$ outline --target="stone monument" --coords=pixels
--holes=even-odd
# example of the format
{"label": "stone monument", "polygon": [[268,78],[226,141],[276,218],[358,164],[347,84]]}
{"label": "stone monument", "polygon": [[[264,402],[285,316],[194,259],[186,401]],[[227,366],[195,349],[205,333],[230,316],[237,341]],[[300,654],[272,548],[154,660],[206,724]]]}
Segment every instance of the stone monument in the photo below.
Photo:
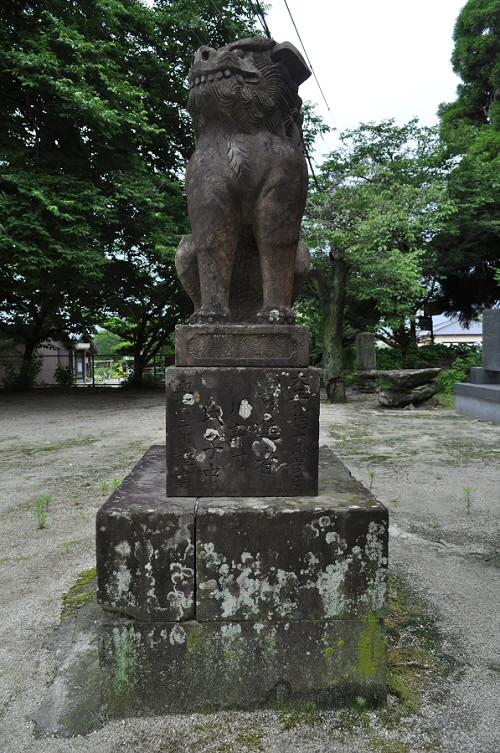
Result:
{"label": "stone monument", "polygon": [[122,707],[158,711],[179,711],[226,707],[250,707],[310,696],[329,705],[358,695],[377,700],[385,698],[385,645],[383,620],[386,603],[387,510],[350,474],[327,448],[318,451],[320,373],[309,366],[308,331],[294,323],[292,304],[309,264],[309,252],[298,238],[307,189],[298,86],[311,74],[299,52],[290,44],[257,37],[240,40],[217,50],[205,46],[198,49],[190,75],[188,107],[195,127],[196,148],[188,167],[186,184],[192,233],[180,243],[176,260],[179,277],[195,304],[191,322],[176,329],[176,365],[166,370],[167,451],[153,446],[97,515],[98,600],[109,615],[101,636],[101,666],[110,668],[108,697],[112,697],[113,669],[128,654],[135,656],[134,676],[122,693]]}
{"label": "stone monument", "polygon": [[455,385],[456,401],[456,409],[459,414],[469,416],[500,423],[500,309],[492,309],[483,311],[483,366],[471,368],[470,383],[459,383]]}
{"label": "stone monument", "polygon": [[365,393],[371,393],[376,391],[377,387],[377,380],[378,376],[376,358],[376,337],[374,333],[366,332],[361,332],[356,334],[355,343],[355,360],[357,375],[355,385],[356,390]]}

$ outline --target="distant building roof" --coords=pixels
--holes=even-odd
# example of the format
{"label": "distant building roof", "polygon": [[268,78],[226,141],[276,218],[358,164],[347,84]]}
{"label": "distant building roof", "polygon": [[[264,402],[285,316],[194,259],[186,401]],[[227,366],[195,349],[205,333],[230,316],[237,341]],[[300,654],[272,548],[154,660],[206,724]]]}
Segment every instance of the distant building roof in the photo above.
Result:
{"label": "distant building roof", "polygon": [[458,317],[447,317],[443,315],[432,316],[434,335],[482,335],[482,321],[471,321],[468,326],[460,323]]}

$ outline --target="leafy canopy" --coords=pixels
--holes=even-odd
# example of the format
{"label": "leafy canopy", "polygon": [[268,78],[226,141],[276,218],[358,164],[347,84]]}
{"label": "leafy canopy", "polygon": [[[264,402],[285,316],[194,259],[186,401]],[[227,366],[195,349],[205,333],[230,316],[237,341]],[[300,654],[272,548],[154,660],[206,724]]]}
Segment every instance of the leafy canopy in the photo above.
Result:
{"label": "leafy canopy", "polygon": [[454,210],[446,195],[446,162],[443,157],[436,129],[419,126],[415,119],[401,127],[388,120],[378,124],[368,123],[340,134],[338,148],[328,156],[319,175],[320,191],[312,191],[307,211],[306,230],[309,243],[314,249],[314,263],[326,270],[331,269],[324,249],[337,249],[343,252],[349,268],[347,295],[348,306],[369,305],[372,316],[372,325],[379,322],[391,328],[399,327],[407,317],[412,317],[429,294],[430,279],[426,278],[425,269],[433,236],[441,229]]}

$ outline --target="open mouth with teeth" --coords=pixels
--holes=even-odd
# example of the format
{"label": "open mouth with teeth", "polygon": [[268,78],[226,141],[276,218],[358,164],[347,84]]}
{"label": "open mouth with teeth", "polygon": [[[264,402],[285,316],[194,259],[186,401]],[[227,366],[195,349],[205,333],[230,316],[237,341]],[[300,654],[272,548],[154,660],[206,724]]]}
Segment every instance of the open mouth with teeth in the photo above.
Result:
{"label": "open mouth with teeth", "polygon": [[226,68],[213,71],[199,72],[193,72],[189,80],[189,86],[191,90],[194,87],[199,87],[233,77],[239,83],[255,83],[258,79],[258,75],[256,74],[227,67]]}

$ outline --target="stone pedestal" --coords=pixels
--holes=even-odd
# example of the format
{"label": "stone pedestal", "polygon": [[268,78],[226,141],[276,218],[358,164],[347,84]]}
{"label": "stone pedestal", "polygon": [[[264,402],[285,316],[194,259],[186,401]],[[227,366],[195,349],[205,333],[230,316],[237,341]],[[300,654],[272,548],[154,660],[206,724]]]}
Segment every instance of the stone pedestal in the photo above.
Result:
{"label": "stone pedestal", "polygon": [[[377,701],[385,698],[385,642],[383,620],[386,604],[388,511],[354,478],[327,447],[321,450],[319,496],[286,497],[166,498],[164,448],[153,446],[99,512],[97,521],[98,601],[110,614],[98,629],[103,702],[110,715],[123,715],[126,711],[173,712],[232,707],[251,708],[295,698],[312,698],[329,706],[360,695]],[[125,674],[118,690],[115,678]]]}
{"label": "stone pedestal", "polygon": [[319,371],[311,368],[193,367],[175,367],[166,369],[167,419],[167,493],[173,497],[198,496],[203,497],[226,496],[274,496],[315,495],[317,491],[318,440],[319,424]]}
{"label": "stone pedestal", "polygon": [[457,413],[463,415],[500,423],[500,309],[483,311],[483,368],[472,368],[470,377],[471,383],[459,383],[455,385],[456,403]]}
{"label": "stone pedestal", "polygon": [[318,455],[320,371],[307,367],[307,332],[298,326],[196,325],[177,329],[177,366],[166,369],[167,447],[153,447],[97,514],[98,600],[108,615],[99,622],[99,687],[108,717],[140,712],[198,711],[209,708],[247,708],[309,698],[328,706],[359,696],[378,701],[385,699],[385,636],[388,512],[345,468],[327,447]]}

